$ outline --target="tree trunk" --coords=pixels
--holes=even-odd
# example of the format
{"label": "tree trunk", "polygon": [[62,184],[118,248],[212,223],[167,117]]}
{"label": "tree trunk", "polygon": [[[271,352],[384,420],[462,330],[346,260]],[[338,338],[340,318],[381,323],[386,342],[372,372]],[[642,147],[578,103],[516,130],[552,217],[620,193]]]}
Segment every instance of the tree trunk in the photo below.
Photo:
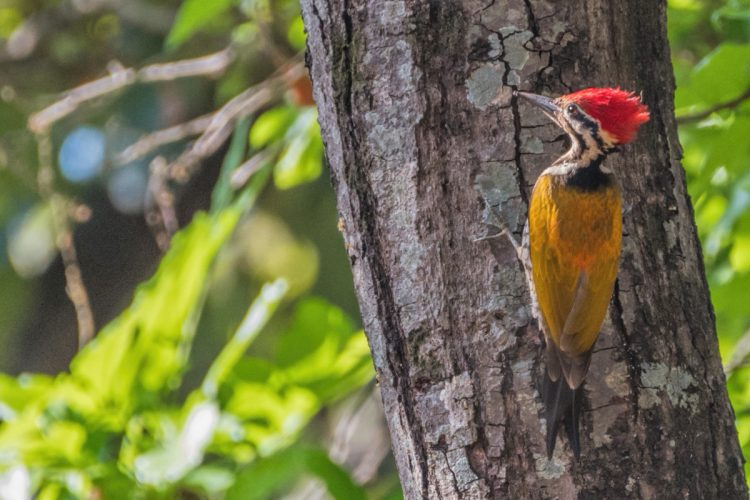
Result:
{"label": "tree trunk", "polygon": [[[718,352],[713,315],[680,155],[673,109],[673,81],[666,31],[664,0],[574,0],[567,2],[533,0],[301,0],[308,34],[308,56],[325,144],[364,323],[374,358],[405,498],[747,498],[740,451]],[[564,151],[561,132],[542,115],[511,96],[512,87],[555,96],[585,86],[617,86],[642,92],[652,117],[635,142],[606,160],[620,180],[625,208],[623,252],[616,289],[585,386],[581,460],[577,463],[561,441],[552,460],[546,458],[539,384],[543,341],[530,313],[530,298],[523,271],[507,238],[475,241],[489,232],[484,198],[520,238],[530,189],[539,173]]]}

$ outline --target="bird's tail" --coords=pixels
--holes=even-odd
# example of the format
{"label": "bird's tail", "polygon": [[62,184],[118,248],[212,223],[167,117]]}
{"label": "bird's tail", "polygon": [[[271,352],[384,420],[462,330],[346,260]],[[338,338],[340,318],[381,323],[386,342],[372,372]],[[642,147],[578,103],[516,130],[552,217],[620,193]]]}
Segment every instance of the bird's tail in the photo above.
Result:
{"label": "bird's tail", "polygon": [[562,375],[555,382],[550,378],[549,374],[545,372],[543,388],[543,399],[545,407],[545,415],[547,426],[546,442],[548,458],[552,458],[556,442],[558,430],[561,423],[565,426],[568,440],[577,460],[580,458],[579,422],[582,397],[582,385],[575,389],[571,389]]}

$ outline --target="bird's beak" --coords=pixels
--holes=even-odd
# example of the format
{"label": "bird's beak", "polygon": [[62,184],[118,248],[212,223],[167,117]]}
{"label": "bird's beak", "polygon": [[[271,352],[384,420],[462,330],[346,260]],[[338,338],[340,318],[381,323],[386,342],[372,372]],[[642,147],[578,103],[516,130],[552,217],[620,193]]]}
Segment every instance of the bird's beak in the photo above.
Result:
{"label": "bird's beak", "polygon": [[542,110],[552,118],[556,117],[560,112],[561,110],[554,100],[548,97],[531,93],[517,91],[516,94]]}

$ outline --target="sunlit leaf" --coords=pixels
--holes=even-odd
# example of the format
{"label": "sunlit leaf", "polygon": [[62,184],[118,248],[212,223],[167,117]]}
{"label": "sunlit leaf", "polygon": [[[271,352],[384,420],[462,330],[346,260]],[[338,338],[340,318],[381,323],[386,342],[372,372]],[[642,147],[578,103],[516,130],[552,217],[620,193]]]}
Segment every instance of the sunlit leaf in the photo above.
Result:
{"label": "sunlit leaf", "polygon": [[204,452],[212,437],[219,420],[219,408],[215,403],[207,401],[196,405],[191,409],[178,433],[155,449],[147,452],[135,458],[134,462],[135,474],[139,482],[155,486],[162,486],[176,482],[201,463]]}
{"label": "sunlit leaf", "polygon": [[0,420],[6,422],[14,419],[16,415],[29,405],[43,397],[50,389],[53,385],[53,378],[42,374],[26,375],[16,378],[11,377],[5,374],[0,374]]}
{"label": "sunlit leaf", "polygon": [[289,106],[279,106],[265,112],[258,117],[253,124],[249,134],[250,145],[256,149],[260,149],[275,141],[283,139],[288,129],[294,122],[298,115],[298,111],[294,108]]}
{"label": "sunlit leaf", "polygon": [[288,289],[288,284],[282,279],[263,286],[259,295],[247,312],[240,326],[232,337],[219,354],[210,367],[202,386],[203,393],[209,397],[215,397],[220,385],[241,358],[244,353],[263,328],[273,313]]}
{"label": "sunlit leaf", "polygon": [[306,37],[304,25],[301,16],[297,16],[290,24],[287,33],[287,38],[289,42],[296,50],[300,51],[304,50],[306,42]]}
{"label": "sunlit leaf", "polygon": [[355,330],[351,320],[338,308],[318,298],[308,298],[299,304],[294,314],[292,322],[279,341],[275,358],[280,367],[283,367],[285,376],[289,381],[312,390],[324,402],[338,398],[371,380],[373,376],[373,371],[366,339],[363,332]]}
{"label": "sunlit leaf", "polygon": [[0,491],[5,499],[22,499],[31,498],[31,479],[28,469],[24,466],[19,464],[10,467],[0,472]]}
{"label": "sunlit leaf", "polygon": [[231,389],[231,393],[225,406],[226,411],[236,416],[242,423],[244,431],[244,440],[254,445],[261,455],[271,454],[292,444],[303,428],[320,409],[321,403],[315,394],[308,390],[288,383],[283,373],[263,360],[253,358],[244,360],[238,366]]}
{"label": "sunlit leaf", "polygon": [[227,11],[230,7],[236,3],[236,0],[185,0],[182,4],[179,10],[166,41],[166,47],[175,48],[187,40],[195,33],[206,26],[216,17]]}
{"label": "sunlit leaf", "polygon": [[288,189],[317,178],[322,170],[323,146],[317,120],[317,111],[313,108],[309,108],[300,114],[287,133],[287,136],[291,138],[282,151],[274,170],[274,183],[280,189]]}
{"label": "sunlit leaf", "polygon": [[189,473],[179,484],[193,488],[210,495],[220,493],[229,489],[233,484],[235,480],[235,476],[234,471],[221,467],[210,465],[206,465],[197,468]]}
{"label": "sunlit leaf", "polygon": [[[675,105],[679,108],[695,105],[710,105],[736,98],[750,86],[750,44],[737,44],[723,43],[697,64],[687,84],[677,89],[675,99]],[[716,77],[721,74],[721,78]]]}
{"label": "sunlit leaf", "polygon": [[750,271],[750,235],[744,234],[735,236],[729,256],[729,259],[732,266],[737,272],[745,272]]}
{"label": "sunlit leaf", "polygon": [[201,305],[208,271],[215,255],[230,235],[240,215],[237,210],[227,210],[213,217],[198,214],[189,227],[174,238],[170,252],[166,255],[153,279],[138,289],[132,305],[101,332],[97,338],[78,355],[71,365],[72,374],[103,399],[125,403],[133,390],[144,390],[141,396],[170,387],[183,369],[187,353],[181,352],[180,346],[191,340],[196,323],[190,319]]}

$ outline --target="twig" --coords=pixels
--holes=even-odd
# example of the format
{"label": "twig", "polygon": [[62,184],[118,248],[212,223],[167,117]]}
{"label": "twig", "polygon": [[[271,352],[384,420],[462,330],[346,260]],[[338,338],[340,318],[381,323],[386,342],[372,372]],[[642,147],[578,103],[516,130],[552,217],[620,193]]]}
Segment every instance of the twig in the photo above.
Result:
{"label": "twig", "polygon": [[135,158],[134,151],[138,153],[158,147],[162,142],[175,137],[184,138],[184,134],[194,130],[203,129],[199,138],[172,162],[166,165],[161,157],[152,162],[152,177],[149,184],[149,191],[154,199],[146,201],[146,220],[154,233],[159,247],[163,252],[169,245],[171,237],[179,228],[174,207],[174,195],[169,191],[167,183],[171,180],[183,185],[193,177],[202,160],[214,153],[222,146],[234,128],[236,121],[256,112],[271,102],[280,95],[281,91],[305,74],[306,70],[303,63],[296,58],[279,70],[276,75],[246,90],[232,99],[214,113],[184,124],[152,133],[140,139],[120,154],[118,161]]}
{"label": "twig", "polygon": [[95,327],[93,315],[87,290],[84,284],[75,246],[70,220],[72,205],[70,201],[54,190],[54,172],[52,161],[52,143],[49,134],[38,134],[36,138],[38,147],[39,167],[37,179],[39,192],[43,198],[49,202],[52,210],[55,233],[55,242],[63,262],[66,282],[66,291],[75,309],[78,328],[78,350],[84,346],[94,337]]}
{"label": "twig", "polygon": [[137,160],[147,155],[156,149],[164,145],[179,141],[199,134],[205,131],[210,124],[213,118],[213,114],[207,114],[186,122],[145,135],[117,155],[114,161],[116,166],[121,166]]}
{"label": "twig", "polygon": [[231,132],[234,122],[238,119],[253,113],[269,103],[279,95],[280,91],[303,75],[306,70],[302,62],[293,62],[280,70],[280,74],[246,90],[228,102],[214,114],[210,124],[206,130],[191,147],[176,159],[170,166],[170,177],[183,182],[190,177],[192,167],[201,159],[214,153],[224,142]]}
{"label": "twig", "polygon": [[750,87],[739,96],[728,101],[714,105],[703,111],[693,114],[689,114],[676,117],[676,121],[678,125],[686,124],[702,120],[714,113],[726,109],[731,109],[735,108],[741,104],[746,100],[750,99]]}
{"label": "twig", "polygon": [[[177,232],[179,226],[174,205],[174,195],[168,188],[167,184],[170,179],[184,185],[193,176],[201,160],[219,149],[232,132],[235,120],[250,113],[266,104],[274,95],[269,89],[264,87],[265,83],[260,88],[254,87],[241,94],[255,106],[246,106],[244,101],[232,100],[213,114],[203,133],[195,143],[187,148],[176,160],[168,164],[163,157],[158,157],[153,160],[150,167],[151,173],[148,192],[151,196],[146,198],[146,220],[156,239],[157,244],[162,252],[166,251],[170,245],[172,236]],[[224,121],[217,120],[218,116]]]}
{"label": "twig", "polygon": [[174,126],[147,134],[118,154],[115,160],[115,165],[123,165],[144,157],[161,146],[182,140],[191,136],[202,134],[196,142],[174,161],[170,169],[175,179],[189,178],[189,171],[191,166],[217,150],[224,142],[232,130],[230,125],[235,121],[256,111],[267,104],[278,95],[278,88],[286,86],[304,74],[304,67],[301,62],[287,65],[283,73],[245,91],[231,100],[217,111]]}
{"label": "twig", "polygon": [[169,81],[182,78],[205,75],[220,75],[229,65],[234,59],[234,51],[230,46],[218,52],[206,56],[174,62],[153,64],[145,67],[138,71],[138,81],[146,83],[162,81]]}
{"label": "twig", "polygon": [[274,154],[276,154],[276,151],[271,151],[267,148],[252,156],[236,168],[230,177],[230,186],[234,191],[241,189],[255,173],[259,171]]}
{"label": "twig", "polygon": [[136,80],[136,70],[125,68],[92,82],[84,84],[65,93],[63,98],[29,117],[27,127],[36,134],[42,134],[48,131],[53,124],[73,112],[84,102],[97,98],[133,84]]}
{"label": "twig", "polygon": [[252,87],[230,101],[216,112],[204,133],[169,166],[169,177],[183,183],[192,177],[194,168],[200,160],[212,154],[218,150],[232,132],[234,123],[238,119],[254,112],[271,102],[277,94],[275,89],[267,81],[258,86]]}
{"label": "twig", "polygon": [[180,229],[174,205],[174,196],[167,186],[168,163],[163,157],[159,156],[152,160],[150,167],[150,174],[148,188],[150,196],[146,197],[145,211],[147,224],[151,228],[158,246],[163,253],[169,248],[172,236]]}
{"label": "twig", "polygon": [[55,123],[73,112],[82,104],[132,85],[137,82],[142,82],[146,83],[171,80],[200,75],[215,75],[222,72],[232,61],[234,57],[233,49],[227,48],[213,54],[197,58],[167,63],[152,64],[138,70],[131,68],[117,67],[111,71],[109,75],[70,90],[64,93],[62,98],[49,106],[30,116],[27,126],[33,133],[40,134],[46,132]]}

